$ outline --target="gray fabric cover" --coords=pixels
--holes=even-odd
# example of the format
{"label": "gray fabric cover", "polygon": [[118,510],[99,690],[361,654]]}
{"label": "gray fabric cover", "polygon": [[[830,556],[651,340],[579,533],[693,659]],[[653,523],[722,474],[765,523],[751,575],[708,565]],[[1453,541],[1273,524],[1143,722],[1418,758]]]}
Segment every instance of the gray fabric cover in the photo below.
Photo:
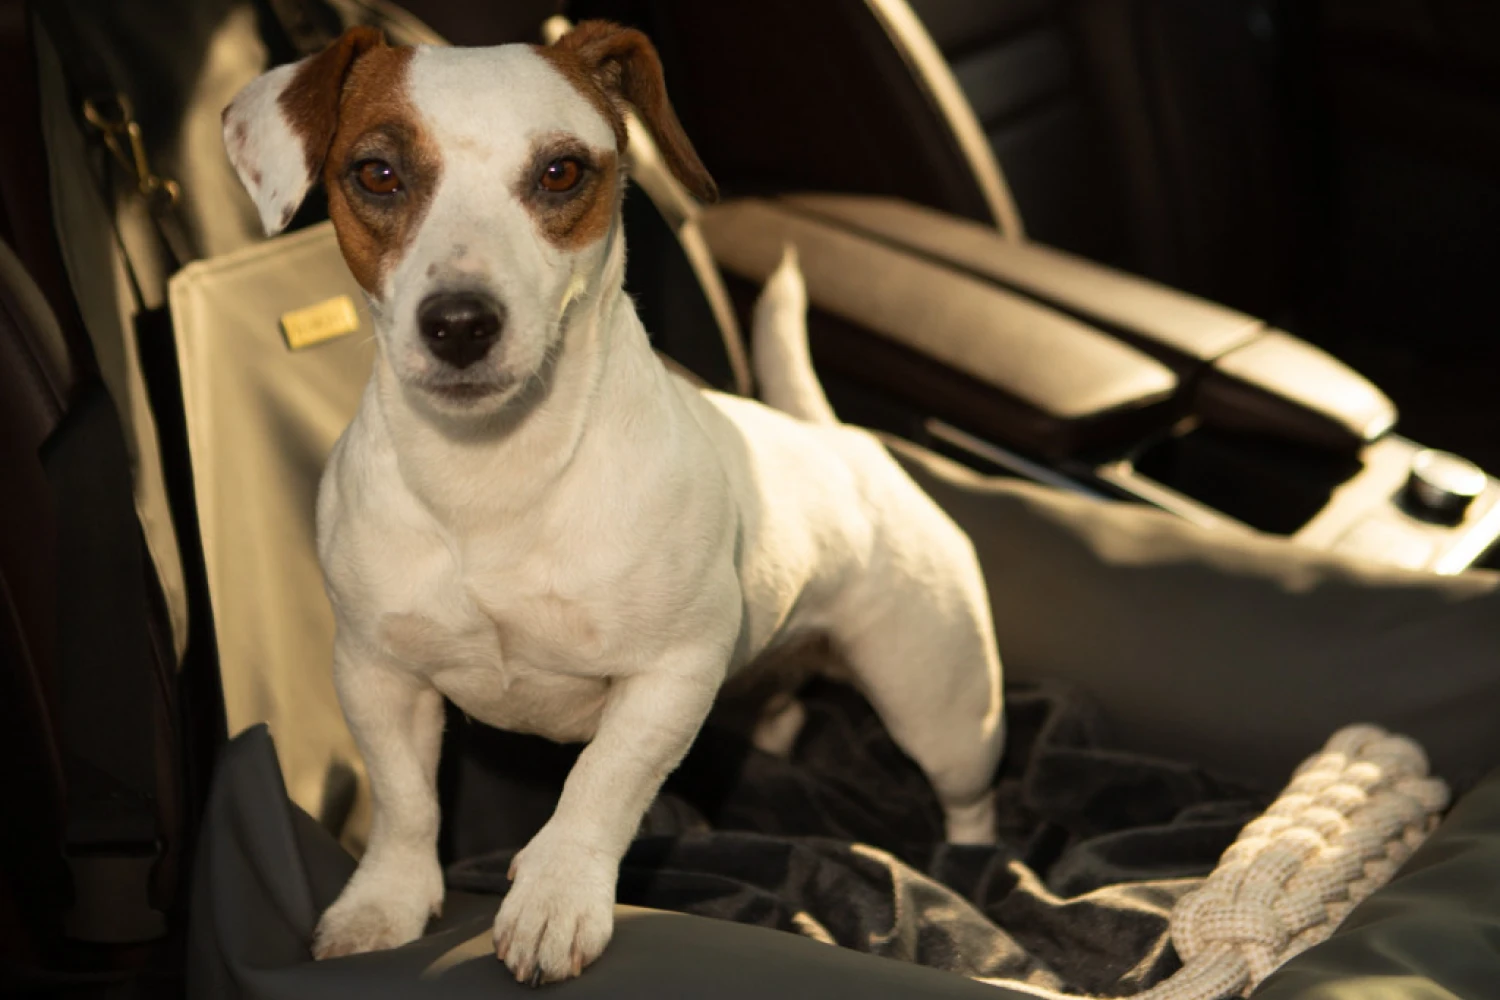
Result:
{"label": "gray fabric cover", "polygon": [[1120,747],[1193,762],[1225,775],[1276,788],[1308,751],[1346,723],[1366,720],[1412,736],[1427,748],[1435,772],[1462,791],[1500,761],[1500,578],[1487,571],[1444,577],[1392,569],[1266,537],[1230,537],[1145,507],[1098,502],[1015,481],[987,479],[906,443],[890,440],[888,444],[914,476],[970,534],[985,570],[1007,680],[1070,682],[1095,697],[1115,723]]}
{"label": "gray fabric cover", "polygon": [[[330,835],[287,800],[268,730],[257,725],[239,736],[223,755],[205,820],[195,881],[188,972],[188,996],[226,1000],[294,1000],[334,996],[460,1000],[535,995],[515,982],[493,955],[490,928],[499,898],[449,893],[444,916],[424,938],[400,949],[315,963],[307,950],[318,915],[331,903],[355,864]],[[578,980],[547,990],[572,997],[648,998],[699,997],[821,1000],[835,995],[868,998],[922,997],[985,1000],[1014,1000],[1025,995],[923,967],[836,948],[794,935],[684,915],[620,908],[614,940],[604,956]]]}

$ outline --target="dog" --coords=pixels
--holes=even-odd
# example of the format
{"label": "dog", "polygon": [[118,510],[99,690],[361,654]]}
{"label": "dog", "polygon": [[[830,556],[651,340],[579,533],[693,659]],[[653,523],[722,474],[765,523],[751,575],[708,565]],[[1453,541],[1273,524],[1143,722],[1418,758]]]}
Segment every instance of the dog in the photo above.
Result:
{"label": "dog", "polygon": [[[446,699],[492,727],[585,744],[550,819],[513,860],[510,888],[494,921],[494,949],[518,980],[539,984],[577,976],[609,943],[619,862],[662,782],[682,759],[723,688],[805,641],[828,641],[901,748],[922,768],[938,794],[952,842],[994,840],[993,776],[1004,744],[1001,671],[983,579],[971,543],[870,434],[838,423],[809,362],[802,277],[790,253],[764,288],[751,325],[756,372],[768,405],[701,389],[663,367],[624,289],[622,221],[628,110],[648,128],[673,176],[704,202],[717,193],[666,97],[658,55],[643,34],[605,22],[583,22],[551,46],[391,48],[374,29],[352,28],[319,54],[265,73],[239,93],[223,113],[225,147],[269,234],[283,229],[320,175],[343,257],[370,300],[378,356],[356,416],[331,452],[316,504],[318,550],[336,622],[333,681],[372,785],[373,813],[367,848],[351,880],[318,922],[312,952],[320,959],[398,946],[418,937],[443,900],[436,776]],[[796,732],[796,703],[783,701],[758,730],[758,742],[785,752]]]}

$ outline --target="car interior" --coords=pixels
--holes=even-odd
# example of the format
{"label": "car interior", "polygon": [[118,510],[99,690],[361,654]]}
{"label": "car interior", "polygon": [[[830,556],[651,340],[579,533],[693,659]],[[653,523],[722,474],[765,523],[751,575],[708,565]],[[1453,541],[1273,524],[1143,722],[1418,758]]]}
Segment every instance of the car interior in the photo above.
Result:
{"label": "car interior", "polygon": [[[504,887],[489,859],[517,849],[546,821],[574,750],[482,731],[451,712],[439,785],[449,902],[421,940],[392,951],[314,963],[308,949],[316,919],[348,879],[369,829],[371,792],[328,674],[333,625],[314,546],[313,506],[323,462],[354,411],[376,354],[368,303],[344,263],[316,190],[282,235],[268,238],[223,152],[220,111],[258,73],[318,51],[351,25],[375,25],[395,45],[550,43],[579,20],[602,18],[643,30],[659,52],[674,107],[721,193],[703,205],[664,169],[648,135],[631,124],[627,288],[664,364],[708,388],[754,397],[746,334],[757,294],[791,244],[807,281],[812,358],[840,420],[871,430],[972,539],[988,585],[1018,740],[998,778],[1019,797],[1015,853],[986,860],[1038,870],[1037,921],[1071,912],[1117,951],[1064,923],[1017,931],[1013,911],[974,905],[1039,957],[1024,968],[919,943],[956,931],[920,906],[910,936],[806,930],[823,913],[799,897],[778,920],[697,909],[669,892],[695,830],[875,845],[917,869],[930,804],[897,760],[884,773],[828,741],[868,717],[828,692],[824,749],[850,771],[779,773],[744,747],[706,734],[644,826],[607,956],[560,992],[616,996],[925,996],[1130,995],[1166,981],[1182,963],[1170,944],[1169,910],[1337,727],[1370,721],[1414,738],[1455,801],[1424,844],[1332,932],[1255,985],[1268,998],[1443,996],[1488,996],[1500,965],[1500,420],[1489,385],[1500,363],[1486,291],[1500,213],[1500,13],[1475,0],[719,0],[0,0],[0,660],[7,805],[0,844],[0,981],[9,996],[491,996],[523,991],[495,960],[487,930]],[[294,344],[285,316],[346,301],[348,324]],[[724,837],[743,867],[767,844]],[[1151,914],[1138,939],[1125,932],[1123,912]],[[1108,876],[1079,875],[1083,847]],[[653,869],[651,837],[677,851]]]}

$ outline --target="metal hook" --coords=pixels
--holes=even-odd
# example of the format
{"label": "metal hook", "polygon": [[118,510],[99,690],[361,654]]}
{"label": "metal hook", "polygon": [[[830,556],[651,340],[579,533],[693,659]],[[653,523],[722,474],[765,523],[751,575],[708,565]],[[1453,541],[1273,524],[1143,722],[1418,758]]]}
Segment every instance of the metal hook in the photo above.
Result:
{"label": "metal hook", "polygon": [[86,99],[83,105],[83,113],[86,121],[100,131],[107,147],[118,162],[135,180],[137,189],[154,212],[162,212],[174,207],[180,196],[180,187],[175,180],[157,174],[151,169],[141,128],[134,118],[133,108],[127,96],[119,92]]}

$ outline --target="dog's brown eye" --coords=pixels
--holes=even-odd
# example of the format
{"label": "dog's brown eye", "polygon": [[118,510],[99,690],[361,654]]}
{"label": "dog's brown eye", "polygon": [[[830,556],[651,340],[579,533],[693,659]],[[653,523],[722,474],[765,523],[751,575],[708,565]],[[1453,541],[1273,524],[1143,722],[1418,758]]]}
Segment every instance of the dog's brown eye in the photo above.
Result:
{"label": "dog's brown eye", "polygon": [[402,185],[396,172],[388,163],[378,160],[368,160],[358,165],[356,173],[359,184],[368,192],[378,195],[387,195],[395,193]]}
{"label": "dog's brown eye", "polygon": [[577,185],[582,175],[582,167],[578,160],[571,158],[561,158],[548,164],[541,175],[540,184],[545,190],[556,193],[569,191]]}

